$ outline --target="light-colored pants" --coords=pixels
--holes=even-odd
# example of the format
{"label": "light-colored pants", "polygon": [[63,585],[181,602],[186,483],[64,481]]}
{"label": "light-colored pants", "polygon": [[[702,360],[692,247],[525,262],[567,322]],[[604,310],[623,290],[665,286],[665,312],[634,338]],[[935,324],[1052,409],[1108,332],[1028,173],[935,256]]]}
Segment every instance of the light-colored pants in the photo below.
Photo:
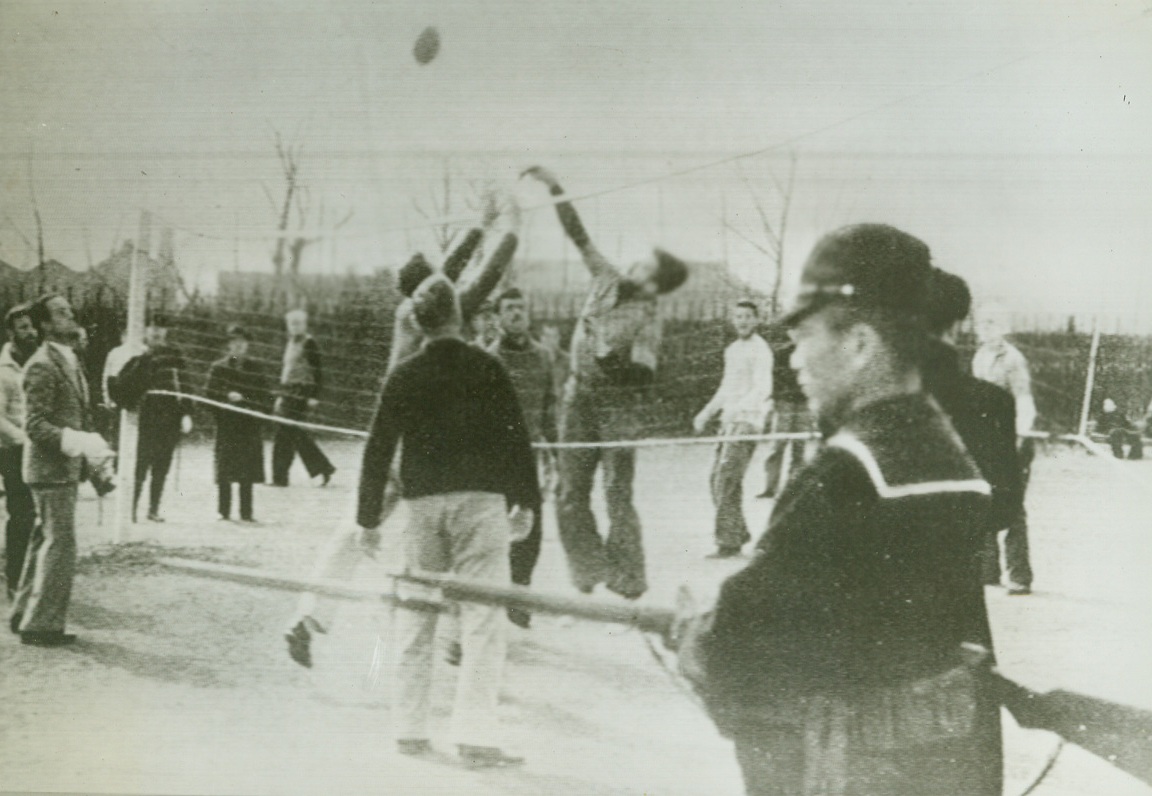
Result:
{"label": "light-colored pants", "polygon": [[[359,530],[352,522],[336,526],[335,531],[323,548],[310,575],[313,579],[347,582],[352,580],[358,567],[366,560],[365,551],[361,544]],[[306,591],[300,598],[296,613],[291,622],[292,626],[304,616],[312,616],[326,631],[331,630],[340,601]],[[398,505],[401,498],[401,490],[397,469],[392,467],[385,489],[381,526],[385,523]]]}
{"label": "light-colored pants", "polygon": [[[743,482],[748,465],[755,451],[757,442],[752,441],[725,441],[718,444],[710,477],[711,493],[716,510],[715,525],[715,541],[719,550],[740,549],[751,537],[747,527],[743,511]],[[753,424],[744,421],[724,424],[720,434],[725,437],[753,435],[759,431]]]}
{"label": "light-colored pants", "polygon": [[[486,492],[456,492],[412,499],[404,546],[406,567],[433,572],[452,572],[465,579],[505,585],[510,582],[509,553],[509,528],[504,496]],[[460,635],[463,657],[459,672],[454,703],[451,734],[454,743],[481,746],[498,746],[497,703],[506,650],[506,612],[498,607],[463,602],[460,606]],[[397,739],[427,739],[430,708],[438,614],[412,610],[398,610],[394,626],[395,646],[398,655],[393,706]]]}
{"label": "light-colored pants", "polygon": [[77,549],[74,524],[77,484],[31,486],[37,514],[37,521],[26,556],[24,567],[12,609],[13,614],[24,614],[20,632],[49,632],[64,631],[76,567]]}

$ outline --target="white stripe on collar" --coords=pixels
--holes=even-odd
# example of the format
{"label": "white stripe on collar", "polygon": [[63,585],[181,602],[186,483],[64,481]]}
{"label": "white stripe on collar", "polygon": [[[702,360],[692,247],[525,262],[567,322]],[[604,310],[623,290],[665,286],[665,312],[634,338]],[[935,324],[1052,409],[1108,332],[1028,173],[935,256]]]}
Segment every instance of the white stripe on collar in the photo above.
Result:
{"label": "white stripe on collar", "polygon": [[888,499],[944,493],[973,493],[987,496],[991,495],[991,487],[984,479],[977,479],[933,481],[896,486],[892,486],[887,483],[877,461],[868,447],[859,438],[842,431],[827,440],[827,446],[839,448],[853,455],[863,466],[880,497]]}

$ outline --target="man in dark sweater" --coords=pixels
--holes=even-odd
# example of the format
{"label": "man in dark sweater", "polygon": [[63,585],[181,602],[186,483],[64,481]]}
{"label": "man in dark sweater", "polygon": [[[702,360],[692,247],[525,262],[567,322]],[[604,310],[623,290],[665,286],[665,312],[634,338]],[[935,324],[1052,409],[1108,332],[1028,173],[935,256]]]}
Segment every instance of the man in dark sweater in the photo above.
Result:
{"label": "man in dark sweater", "polygon": [[874,794],[889,796],[999,796],[1001,791],[999,707],[981,685],[980,671],[962,648],[985,618],[975,550],[985,529],[990,490],[937,404],[923,392],[920,371],[931,268],[928,246],[889,226],[869,224],[843,228],[821,239],[805,264],[797,306],[786,320],[797,345],[791,360],[827,440],[814,461],[788,482],[750,566],[725,581],[713,613],[678,625],[682,666],[698,686],[719,729],[733,739],[749,794],[784,796]]}
{"label": "man in dark sweater", "polygon": [[[145,480],[149,480],[149,499],[147,520],[161,523],[160,505],[166,480],[181,434],[191,432],[191,405],[189,401],[172,395],[145,394],[140,402],[138,422],[139,426],[133,504],[133,520]],[[157,321],[145,329],[146,353],[142,355],[146,364],[142,367],[148,391],[185,392],[183,384],[185,361],[180,350],[167,342],[167,328]]]}
{"label": "man in dark sweater", "polygon": [[[450,571],[466,579],[504,585],[510,580],[508,553],[510,540],[526,537],[540,501],[535,462],[523,416],[510,378],[497,359],[460,339],[462,322],[456,293],[448,279],[434,277],[425,281],[412,297],[414,315],[427,338],[421,352],[403,362],[386,378],[363,457],[356,522],[369,534],[380,525],[385,491],[395,451],[402,442],[400,471],[403,497],[409,507],[409,523],[405,533],[405,559],[407,568],[438,572]],[[462,661],[456,687],[452,735],[466,764],[475,767],[505,766],[523,762],[504,753],[494,741],[497,730],[496,709],[506,649],[504,612],[496,607],[467,603],[460,606]],[[393,707],[399,751],[419,755],[431,750],[428,732],[437,613],[400,610],[394,626],[398,656]]]}
{"label": "man in dark sweater", "polygon": [[[500,295],[494,302],[501,334],[487,350],[503,363],[511,379],[522,409],[532,442],[551,442],[556,440],[555,410],[558,387],[554,382],[555,368],[552,353],[529,335],[529,319],[527,301],[519,289],[511,288]],[[542,513],[539,506],[535,506],[535,522],[527,538],[512,544],[510,563],[513,583],[528,586],[539,556],[542,537]],[[530,615],[524,609],[510,608],[508,614],[511,621],[522,627],[529,627]],[[545,451],[537,459],[544,460]]]}
{"label": "man in dark sweater", "polygon": [[[308,332],[308,314],[302,309],[286,312],[285,320],[288,337],[285,347],[278,393],[274,405],[274,415],[293,421],[304,421],[319,405],[319,396],[323,388],[323,372],[321,356],[318,343]],[[320,477],[323,486],[328,484],[336,469],[304,428],[286,423],[277,423],[273,447],[272,482],[274,486],[288,486],[290,467],[298,452],[310,478]]]}

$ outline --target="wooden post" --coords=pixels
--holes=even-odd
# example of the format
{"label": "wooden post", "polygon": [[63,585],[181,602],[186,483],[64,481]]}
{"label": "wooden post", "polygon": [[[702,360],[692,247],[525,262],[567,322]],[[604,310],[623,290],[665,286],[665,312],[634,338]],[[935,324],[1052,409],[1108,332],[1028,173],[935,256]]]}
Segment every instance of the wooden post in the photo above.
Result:
{"label": "wooden post", "polygon": [[[120,432],[118,444],[117,497],[114,543],[119,543],[126,540],[132,523],[133,499],[138,435],[138,413],[120,409]],[[143,350],[147,289],[147,271],[151,232],[151,215],[146,211],[142,211],[137,242],[132,257],[129,286],[127,320],[123,342],[133,351]]]}
{"label": "wooden post", "polygon": [[1085,387],[1078,429],[1078,435],[1082,437],[1086,436],[1092,396],[1100,337],[1099,321],[1098,316],[1093,316],[1093,330],[1089,356],[1088,370],[1086,378]]}

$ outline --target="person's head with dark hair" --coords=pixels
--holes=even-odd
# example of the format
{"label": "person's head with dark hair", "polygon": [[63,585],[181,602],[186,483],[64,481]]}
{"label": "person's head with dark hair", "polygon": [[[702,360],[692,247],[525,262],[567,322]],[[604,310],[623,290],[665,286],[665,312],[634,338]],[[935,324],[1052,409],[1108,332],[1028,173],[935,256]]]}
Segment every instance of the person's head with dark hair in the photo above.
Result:
{"label": "person's head with dark hair", "polygon": [[241,359],[246,356],[251,338],[248,332],[241,326],[237,324],[230,324],[226,330],[228,354],[231,358]]}
{"label": "person's head with dark hair", "polygon": [[943,338],[959,323],[967,318],[971,310],[971,294],[965,279],[937,268],[933,269],[927,319],[928,331],[935,336]]}
{"label": "person's head with dark hair", "polygon": [[497,337],[500,329],[495,305],[490,301],[484,301],[470,318],[470,325],[473,341],[485,347],[491,344]]}
{"label": "person's head with dark hair", "polygon": [[877,224],[862,224],[839,229],[819,240],[805,264],[796,303],[784,320],[797,347],[790,357],[801,386],[825,428],[835,428],[852,409],[879,399],[920,390],[920,359],[927,340],[927,322],[932,271],[930,250],[921,240],[890,226]]}
{"label": "person's head with dark hair", "polygon": [[11,308],[5,315],[5,327],[9,340],[12,344],[14,358],[22,364],[39,345],[39,336],[31,318],[31,303],[22,303]]}
{"label": "person's head with dark hair", "polygon": [[66,298],[59,294],[46,294],[33,302],[28,313],[32,323],[41,339],[68,345],[75,334],[77,324],[70,304]]}
{"label": "person's head with dark hair", "polygon": [[649,298],[671,293],[684,284],[689,274],[688,268],[685,262],[661,249],[654,249],[650,257],[645,258],[634,264],[628,273],[628,279],[640,294]]}
{"label": "person's head with dark hair", "polygon": [[518,342],[523,342],[527,337],[529,329],[529,315],[527,301],[522,291],[518,288],[512,287],[500,294],[496,301],[496,308],[498,321],[502,335],[507,339]]}
{"label": "person's head with dark hair", "polygon": [[398,279],[398,287],[402,295],[406,297],[411,297],[420,284],[434,273],[432,266],[428,263],[423,254],[418,252],[412,256],[408,262],[400,269]]}
{"label": "person's head with dark hair", "polygon": [[754,301],[747,299],[736,301],[732,311],[731,321],[734,329],[739,339],[746,340],[750,338],[759,324],[759,308]]}
{"label": "person's head with dark hair", "polygon": [[452,336],[459,336],[462,323],[460,309],[454,286],[447,278],[440,276],[433,276],[422,283],[412,295],[414,317],[426,336],[430,338]]}

